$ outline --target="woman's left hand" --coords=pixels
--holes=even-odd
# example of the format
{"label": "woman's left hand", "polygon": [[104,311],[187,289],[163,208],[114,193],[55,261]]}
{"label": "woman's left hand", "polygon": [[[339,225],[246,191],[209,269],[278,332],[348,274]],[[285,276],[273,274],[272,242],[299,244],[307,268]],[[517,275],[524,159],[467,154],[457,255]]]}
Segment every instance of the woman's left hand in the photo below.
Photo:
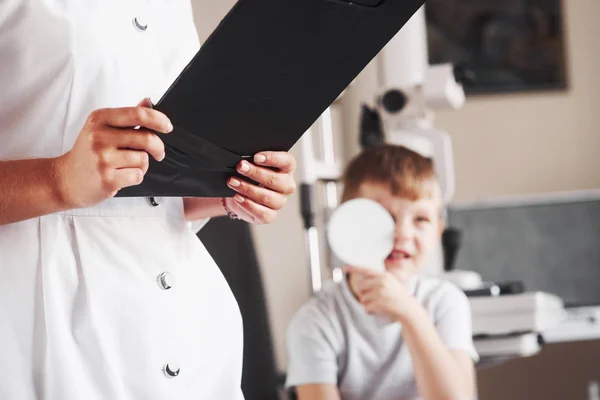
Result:
{"label": "woman's left hand", "polygon": [[296,185],[293,175],[296,165],[295,159],[289,152],[271,152],[267,151],[258,153],[254,157],[254,164],[247,161],[241,161],[237,166],[237,171],[242,175],[259,184],[257,185],[235,177],[229,178],[227,185],[238,193],[234,197],[225,199],[226,207],[241,219],[247,222],[258,224],[264,224],[271,223],[275,218],[279,210],[286,204],[288,196],[295,191]]}

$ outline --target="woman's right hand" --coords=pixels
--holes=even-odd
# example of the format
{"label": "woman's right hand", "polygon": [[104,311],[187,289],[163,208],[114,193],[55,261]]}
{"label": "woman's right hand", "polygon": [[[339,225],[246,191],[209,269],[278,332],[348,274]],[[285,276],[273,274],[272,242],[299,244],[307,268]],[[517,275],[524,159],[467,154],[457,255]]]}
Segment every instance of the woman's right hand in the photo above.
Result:
{"label": "woman's right hand", "polygon": [[146,99],[135,107],[97,109],[91,113],[71,150],[56,160],[56,168],[61,196],[66,208],[81,208],[93,205],[115,196],[120,189],[141,183],[149,165],[149,155],[159,162],[165,157],[164,144],[154,132],[169,133],[173,128],[169,119],[162,113],[153,109],[150,100]]}

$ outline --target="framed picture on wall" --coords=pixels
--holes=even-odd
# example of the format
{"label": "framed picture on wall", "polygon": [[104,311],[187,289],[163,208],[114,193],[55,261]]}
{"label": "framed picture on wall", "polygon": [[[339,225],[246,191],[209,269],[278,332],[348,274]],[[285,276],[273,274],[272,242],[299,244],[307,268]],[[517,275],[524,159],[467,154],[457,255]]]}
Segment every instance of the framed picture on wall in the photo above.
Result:
{"label": "framed picture on wall", "polygon": [[463,84],[466,94],[487,94],[492,93],[549,90],[561,90],[567,87],[562,8],[562,0],[426,0],[426,9],[428,44],[430,64],[451,63],[464,69],[467,79]]}

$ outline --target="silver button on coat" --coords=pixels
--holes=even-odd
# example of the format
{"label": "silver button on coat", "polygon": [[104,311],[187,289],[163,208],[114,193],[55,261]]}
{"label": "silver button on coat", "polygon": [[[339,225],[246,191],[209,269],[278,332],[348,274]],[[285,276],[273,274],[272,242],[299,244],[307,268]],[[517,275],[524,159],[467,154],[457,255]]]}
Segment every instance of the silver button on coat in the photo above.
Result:
{"label": "silver button on coat", "polygon": [[174,283],[174,279],[172,275],[168,272],[162,272],[158,277],[158,281],[159,287],[165,290],[171,289],[172,288]]}

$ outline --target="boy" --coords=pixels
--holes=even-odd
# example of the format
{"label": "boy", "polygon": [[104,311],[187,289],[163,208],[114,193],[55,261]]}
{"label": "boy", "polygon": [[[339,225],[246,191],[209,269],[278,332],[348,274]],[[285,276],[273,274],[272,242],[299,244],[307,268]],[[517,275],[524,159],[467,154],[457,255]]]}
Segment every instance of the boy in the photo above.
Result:
{"label": "boy", "polygon": [[[431,160],[401,146],[384,145],[366,150],[350,163],[345,174],[342,201],[362,197],[378,201],[393,215],[396,225],[394,249],[385,262],[386,272],[379,272],[360,266],[346,266],[347,280],[338,284],[329,283],[297,312],[288,329],[287,342],[289,361],[286,387],[295,389],[299,400],[381,400],[422,398],[428,400],[450,399],[454,400],[473,399],[475,383],[474,363],[478,358],[472,341],[470,306],[464,293],[450,283],[416,274],[434,248],[443,230],[441,191]],[[392,322],[382,328],[371,315],[382,315]]]}

